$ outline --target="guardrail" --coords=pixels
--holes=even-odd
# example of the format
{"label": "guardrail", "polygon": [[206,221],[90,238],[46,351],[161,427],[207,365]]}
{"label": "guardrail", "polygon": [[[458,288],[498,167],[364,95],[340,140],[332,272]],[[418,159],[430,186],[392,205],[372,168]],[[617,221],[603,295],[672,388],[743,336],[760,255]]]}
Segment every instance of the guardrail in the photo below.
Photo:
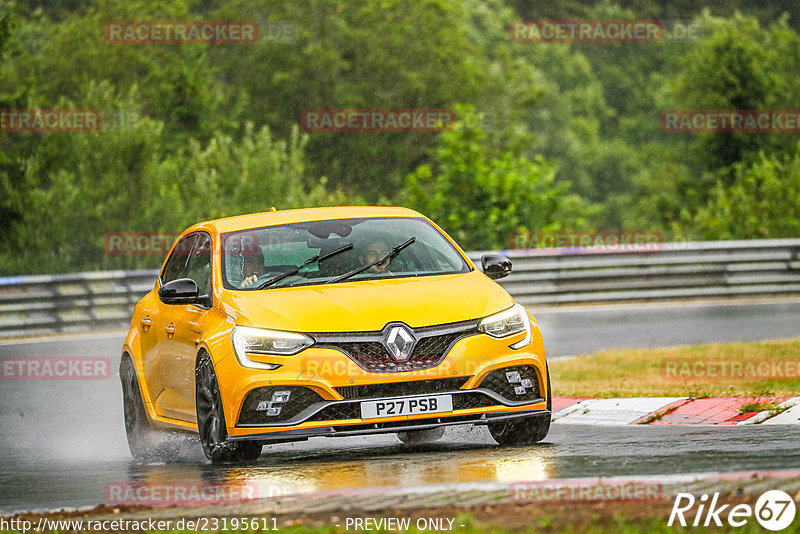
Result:
{"label": "guardrail", "polygon": [[[609,247],[516,250],[498,251],[513,260],[513,273],[499,282],[522,304],[532,306],[696,298],[724,298],[728,297],[800,294],[800,239],[666,243],[646,252]],[[129,322],[133,306],[155,283],[156,270],[136,270],[0,278],[0,337],[89,330],[99,327],[124,326]],[[468,255],[480,268],[480,258],[484,252],[472,252]]]}
{"label": "guardrail", "polygon": [[56,275],[17,276],[0,278],[0,337],[4,337],[74,331],[85,331],[100,327],[124,326],[129,323],[133,307],[140,298],[154,287],[157,270],[134,270],[130,271],[106,271]]}
{"label": "guardrail", "polygon": [[[532,249],[525,251],[502,251],[513,263],[513,274],[499,282],[523,305],[550,305],[697,298],[722,298],[800,293],[800,239],[663,243],[648,252],[626,252],[624,248],[602,247],[589,247],[565,249]],[[468,255],[478,264],[482,252],[473,252]]]}

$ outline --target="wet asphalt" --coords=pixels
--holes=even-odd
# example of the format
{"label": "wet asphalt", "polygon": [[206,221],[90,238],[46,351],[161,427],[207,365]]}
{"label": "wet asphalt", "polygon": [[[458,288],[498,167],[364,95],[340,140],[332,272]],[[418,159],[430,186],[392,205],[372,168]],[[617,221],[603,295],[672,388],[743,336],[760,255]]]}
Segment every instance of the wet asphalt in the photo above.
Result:
{"label": "wet asphalt", "polygon": [[[188,439],[176,464],[134,464],[128,453],[122,418],[121,390],[116,372],[123,332],[99,332],[92,334],[0,342],[0,356],[107,356],[112,360],[113,375],[105,380],[61,381],[30,381],[0,380],[0,513],[102,505],[108,484],[132,481],[176,483],[198,481],[234,484],[253,483],[262,497],[320,490],[393,485],[420,485],[460,482],[539,480],[550,478],[672,474],[676,473],[800,467],[800,427],[601,427],[554,425],[546,441],[535,446],[506,448],[495,445],[485,427],[449,427],[439,443],[419,446],[404,445],[393,435],[340,438],[315,438],[305,442],[266,446],[256,464],[245,466],[212,466],[205,461],[198,443]],[[800,300],[690,304],[582,307],[532,310],[541,324],[551,358],[610,348],[667,346],[722,341],[800,337]]]}

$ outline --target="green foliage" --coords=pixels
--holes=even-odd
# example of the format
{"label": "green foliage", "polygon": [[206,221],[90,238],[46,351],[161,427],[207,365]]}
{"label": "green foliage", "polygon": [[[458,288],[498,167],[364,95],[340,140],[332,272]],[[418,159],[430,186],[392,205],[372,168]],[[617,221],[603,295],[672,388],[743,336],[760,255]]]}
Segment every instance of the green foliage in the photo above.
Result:
{"label": "green foliage", "polygon": [[[0,271],[38,273],[130,267],[156,267],[163,259],[160,255],[124,256],[108,254],[104,247],[104,236],[110,232],[156,232],[177,233],[197,221],[249,212],[267,211],[271,207],[286,208],[349,203],[341,193],[327,192],[324,179],[308,189],[303,182],[303,147],[307,139],[295,130],[288,141],[274,140],[267,128],[256,131],[248,123],[238,140],[219,132],[205,144],[190,138],[186,150],[163,154],[164,128],[163,122],[144,117],[128,131],[110,132],[63,133],[47,136],[23,165],[25,170],[22,184],[10,184],[6,176],[0,175],[0,190],[20,217],[8,226],[6,245],[9,253],[0,255]],[[137,93],[133,91],[124,97],[115,96],[110,85],[90,83],[81,102],[59,101],[59,108],[84,108],[89,101],[107,108],[122,108],[136,111]]]}
{"label": "green foliage", "polygon": [[[784,133],[709,133],[705,134],[668,134],[677,140],[652,150],[659,156],[659,165],[644,171],[643,191],[635,211],[675,235],[704,239],[737,239],[797,236],[797,226],[788,221],[797,211],[797,199],[789,162],[793,159],[798,136]],[[661,99],[664,109],[795,109],[800,97],[800,88],[790,81],[800,67],[800,37],[782,19],[764,28],[754,18],[737,15],[729,19],[713,17],[707,12],[696,21],[705,29],[705,36],[679,59],[679,74],[665,84],[667,94]]]}
{"label": "green foliage", "polygon": [[[660,230],[666,234],[710,240],[798,236],[798,134],[677,134],[662,132],[658,119],[663,109],[795,109],[800,101],[800,86],[793,81],[800,68],[799,8],[787,0],[764,5],[735,0],[706,9],[697,0],[605,0],[534,3],[511,0],[379,0],[257,0],[153,2],[149,0],[31,1],[0,0],[0,109],[73,108],[121,110],[141,116],[135,127],[92,133],[0,132],[0,274],[155,266],[162,257],[109,256],[102,249],[104,233],[120,231],[178,231],[199,220],[266,209],[371,202],[411,205],[431,216],[467,248],[505,248],[513,231],[560,229]],[[531,18],[692,19],[705,30],[700,41],[675,43],[538,44],[510,42],[507,29],[510,20]],[[461,123],[451,132],[302,133],[297,130],[302,111],[316,108],[456,108]],[[254,45],[141,45],[105,43],[104,23],[115,20],[199,20],[255,20],[263,35]]]}
{"label": "green foliage", "polygon": [[[477,100],[486,88],[489,74],[488,65],[481,50],[471,41],[463,5],[443,0],[405,2],[398,0],[355,0],[345,4],[328,0],[318,2],[285,0],[237,0],[223,4],[212,18],[252,19],[289,25],[293,32],[290,39],[271,41],[266,37],[258,44],[246,47],[218,47],[212,52],[223,77],[231,86],[245,91],[248,99],[248,117],[258,125],[267,124],[279,135],[288,135],[304,110],[320,108],[447,108],[455,101]],[[401,183],[402,177],[437,139],[435,134],[377,132],[373,133],[313,133],[307,146],[312,174],[329,176],[332,184],[366,193],[374,202],[380,194],[393,194]]]}
{"label": "green foliage", "polygon": [[[800,100],[800,88],[790,80],[800,69],[800,37],[788,27],[786,20],[782,19],[767,28],[761,28],[756,20],[738,15],[730,19],[713,18],[706,13],[699,22],[711,33],[681,59],[681,74],[675,78],[672,89],[677,107],[687,109],[731,109],[736,110],[763,109],[793,109]],[[707,170],[725,168],[738,162],[754,162],[763,151],[768,154],[785,153],[792,151],[796,138],[782,134],[759,134],[734,133],[697,136],[695,143],[696,160]]]}
{"label": "green foliage", "polygon": [[689,237],[710,240],[741,239],[758,239],[792,237],[800,236],[800,144],[794,158],[786,162],[763,155],[753,164],[738,163],[733,166],[733,183],[726,186],[721,178],[712,189],[708,205],[700,208],[693,214],[684,213],[684,219],[675,224],[678,233]]}
{"label": "green foliage", "polygon": [[252,123],[247,123],[241,136],[236,139],[226,134],[217,134],[205,145],[192,139],[186,151],[173,154],[158,164],[153,171],[165,184],[178,184],[178,198],[173,217],[178,218],[173,223],[173,228],[183,228],[195,221],[269,210],[271,206],[281,209],[348,203],[348,198],[336,191],[327,192],[324,178],[309,188],[304,185],[304,148],[308,136],[300,134],[297,128],[292,131],[288,141],[275,140],[266,126],[255,132]]}
{"label": "green foliage", "polygon": [[480,117],[469,108],[459,107],[458,111],[463,120],[455,124],[453,130],[443,134],[441,146],[434,151],[431,164],[424,164],[407,177],[406,185],[400,197],[407,205],[420,211],[439,223],[459,244],[470,249],[489,249],[506,248],[512,232],[530,230],[582,229],[587,226],[587,206],[579,198],[568,193],[569,183],[556,184],[553,169],[541,158],[531,160],[506,152],[496,156],[491,154],[485,142],[485,137],[479,125]]}

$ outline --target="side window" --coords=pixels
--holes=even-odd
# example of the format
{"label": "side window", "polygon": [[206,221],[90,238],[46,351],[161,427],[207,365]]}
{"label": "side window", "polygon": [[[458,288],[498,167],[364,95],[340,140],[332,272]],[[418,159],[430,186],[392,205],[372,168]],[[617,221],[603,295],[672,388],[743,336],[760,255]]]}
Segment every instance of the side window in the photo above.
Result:
{"label": "side window", "polygon": [[185,277],[187,261],[197,239],[199,234],[191,234],[183,238],[178,242],[166,264],[162,276],[162,284],[181,278]]}
{"label": "side window", "polygon": [[185,276],[194,280],[198,287],[200,296],[210,294],[211,286],[212,242],[210,237],[206,234],[198,234],[198,238],[189,256]]}

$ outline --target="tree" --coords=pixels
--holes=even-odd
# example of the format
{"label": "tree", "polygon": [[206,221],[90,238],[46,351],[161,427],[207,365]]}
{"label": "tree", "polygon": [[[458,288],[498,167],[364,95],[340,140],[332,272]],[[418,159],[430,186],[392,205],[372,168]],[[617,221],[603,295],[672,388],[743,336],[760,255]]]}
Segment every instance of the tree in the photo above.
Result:
{"label": "tree", "polygon": [[[248,114],[257,126],[267,124],[278,136],[286,136],[305,110],[319,108],[451,108],[457,102],[470,103],[483,111],[490,111],[506,120],[537,97],[530,66],[510,53],[506,22],[512,14],[500,1],[390,0],[356,0],[345,3],[329,0],[234,0],[223,5],[213,14],[214,18],[258,19],[264,28],[283,23],[292,29],[288,39],[265,39],[256,45],[236,48],[218,47],[211,51],[214,64],[231,87],[246,93]],[[397,194],[406,173],[416,168],[439,139],[437,133],[411,132],[311,133],[307,150],[313,175],[328,175],[332,184],[363,194],[372,201]],[[525,143],[513,126],[504,127],[505,135],[491,134],[506,141]]]}
{"label": "tree", "polygon": [[[0,248],[0,273],[39,273],[118,268],[155,268],[163,259],[163,255],[115,255],[104,249],[106,233],[135,232],[176,234],[191,224],[204,220],[250,212],[268,211],[270,207],[285,208],[351,203],[340,194],[327,193],[323,179],[311,187],[306,187],[304,146],[307,138],[295,130],[288,141],[274,139],[266,127],[257,131],[250,125],[245,126],[243,135],[234,137],[219,131],[206,143],[190,138],[184,150],[164,152],[165,128],[163,122],[144,117],[128,129],[120,131],[57,133],[44,136],[21,165],[24,170],[22,182],[13,188],[0,174],[0,190],[8,192],[7,203],[21,215],[6,227],[7,239]],[[84,89],[85,94],[80,101],[60,100],[57,107],[82,109],[91,101],[103,109],[123,108],[138,112],[138,95],[135,90],[119,96],[109,84],[91,82]]]}
{"label": "tree", "polygon": [[[702,40],[682,58],[680,73],[671,85],[674,107],[681,109],[719,109],[744,110],[795,109],[800,98],[800,88],[792,80],[800,68],[800,36],[789,28],[784,18],[763,29],[756,20],[738,14],[731,19],[718,19],[706,13],[699,21],[709,31],[709,36]],[[768,155],[792,153],[797,136],[782,134],[768,134],[730,133],[697,135],[693,144],[695,161],[704,169],[713,171],[729,167],[738,162],[754,163],[762,152]],[[700,203],[704,200],[703,190],[708,192],[713,184],[700,183],[690,188],[698,190]]]}
{"label": "tree", "polygon": [[[677,140],[670,151],[665,143],[660,147],[660,163],[647,170],[649,193],[642,195],[635,212],[651,214],[647,218],[658,219],[664,229],[673,229],[680,235],[693,237],[714,236],[740,239],[773,233],[780,225],[768,223],[760,230],[751,222],[729,220],[731,214],[757,206],[764,207],[764,192],[786,187],[790,199],[791,185],[781,183],[789,177],[778,175],[768,179],[766,173],[782,169],[793,158],[798,135],[783,133],[704,133],[700,134],[669,134]],[[705,36],[679,60],[679,74],[665,85],[666,95],[662,100],[663,109],[717,109],[744,110],[795,109],[800,98],[800,89],[791,80],[800,67],[800,38],[782,19],[763,29],[754,18],[737,15],[730,19],[715,18],[707,12],[697,20],[705,29]],[[734,207],[729,204],[734,198],[746,205]],[[715,215],[713,209],[722,210]]]}
{"label": "tree", "polygon": [[719,180],[710,192],[708,205],[699,208],[695,214],[684,213],[684,219],[675,225],[677,232],[687,237],[711,240],[732,239],[756,239],[796,237],[800,234],[800,143],[793,158],[789,159],[761,154],[759,160],[750,165],[741,162],[733,165],[733,183],[729,185]]}
{"label": "tree", "polygon": [[506,152],[496,156],[492,155],[485,142],[485,136],[479,126],[480,116],[469,108],[459,108],[459,115],[464,119],[455,125],[453,130],[442,134],[441,145],[432,151],[430,164],[424,164],[408,176],[401,198],[406,205],[420,211],[438,223],[461,245],[471,249],[494,249],[506,247],[513,232],[558,230],[564,228],[572,230],[586,228],[593,211],[578,196],[568,193],[569,184],[556,184],[552,167],[541,157],[531,160]]}

